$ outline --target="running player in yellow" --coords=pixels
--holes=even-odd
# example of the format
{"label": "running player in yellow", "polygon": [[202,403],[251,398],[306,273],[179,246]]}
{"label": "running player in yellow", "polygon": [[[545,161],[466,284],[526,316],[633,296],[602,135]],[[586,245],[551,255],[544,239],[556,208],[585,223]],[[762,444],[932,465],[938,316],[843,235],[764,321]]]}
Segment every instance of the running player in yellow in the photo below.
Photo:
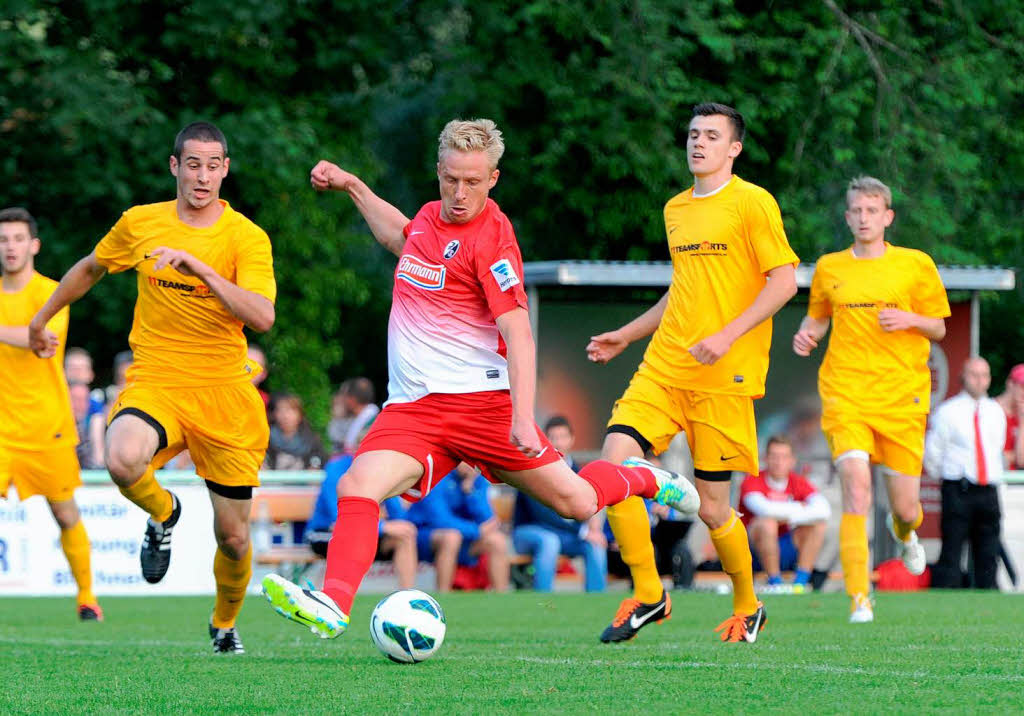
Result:
{"label": "running player in yellow", "polygon": [[873,622],[873,608],[869,598],[869,552],[866,522],[872,499],[871,463],[883,465],[891,510],[889,528],[902,550],[903,563],[914,575],[923,573],[927,561],[915,532],[923,518],[919,490],[931,385],[927,363],[931,341],[940,341],[945,335],[945,317],[951,315],[946,294],[933,260],[921,251],[893,246],[885,241],[885,231],[893,222],[891,190],[878,179],[861,176],[849,183],[845,218],[855,240],[849,249],[821,256],[815,269],[807,315],[792,340],[796,355],[806,356],[817,347],[832,322],[831,338],[819,374],[819,390],[823,404],[822,426],[841,479],[843,491],[843,513],[840,525],[840,559],[851,604],[850,623]]}
{"label": "running player in yellow", "polygon": [[[752,401],[763,396],[771,338],[771,317],[796,293],[795,270],[798,260],[788,244],[778,206],[770,193],[733,175],[733,162],[742,150],[745,126],[742,116],[731,107],[710,103],[694,106],[687,141],[687,158],[695,185],[667,202],[664,213],[673,273],[669,291],[649,310],[619,329],[593,337],[587,347],[589,360],[604,363],[621,353],[629,343],[654,334],[642,362],[610,418],[601,458],[615,462],[635,459],[649,449],[662,453],[676,433],[685,432],[694,459],[696,484],[701,502],[700,513],[734,589],[733,614],[717,628],[724,642],[755,641],[765,622],[765,611],[754,594],[750,548],[744,526],[730,505],[730,482],[733,470],[757,474],[759,457]],[[608,507],[608,519],[634,579],[635,594],[623,601],[611,624],[600,637],[604,643],[632,639],[643,625],[669,617],[672,605],[657,573],[646,510],[639,497]]]}
{"label": "running player in yellow", "polygon": [[219,198],[220,186],[229,169],[227,142],[220,130],[209,122],[190,123],[177,136],[169,166],[177,184],[176,200],[129,208],[95,249],[67,272],[54,294],[30,323],[30,346],[41,356],[53,355],[60,341],[45,325],[62,308],[85,294],[106,272],[137,271],[138,297],[129,341],[135,357],[126,386],[111,410],[106,442],[106,465],[123,495],[150,515],[140,554],[143,576],[150,583],[160,582],[170,565],[171,533],[182,511],[178,498],[158,484],[153,472],[186,447],[209,490],[214,514],[216,600],[209,627],[215,653],[242,653],[244,649],[234,627],[251,574],[249,520],[252,494],[268,442],[269,431],[262,400],[249,378],[254,366],[248,363],[243,324],[262,332],[273,326],[276,291],[269,238],[262,230]]}
{"label": "running player in yellow", "polygon": [[62,310],[48,323],[48,329],[59,338],[60,345],[50,358],[40,362],[29,349],[29,322],[55,289],[57,283],[35,272],[34,259],[40,248],[36,221],[26,209],[14,207],[0,210],[0,261],[2,265],[2,289],[0,293],[0,464],[0,497],[5,497],[12,481],[21,500],[36,495],[44,496],[61,531],[61,544],[78,587],[78,615],[81,620],[103,620],[103,615],[92,589],[89,540],[74,497],[74,489],[81,485],[80,468],[75,449],[78,439],[63,367],[63,344],[68,330],[69,310]]}

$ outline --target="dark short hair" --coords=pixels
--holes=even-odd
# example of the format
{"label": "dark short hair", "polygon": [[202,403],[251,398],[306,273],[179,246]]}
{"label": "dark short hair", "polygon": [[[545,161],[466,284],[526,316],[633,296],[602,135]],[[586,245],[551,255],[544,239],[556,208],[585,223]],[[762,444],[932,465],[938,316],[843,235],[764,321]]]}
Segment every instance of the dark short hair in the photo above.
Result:
{"label": "dark short hair", "polygon": [[346,380],[339,386],[339,394],[350,396],[363,405],[368,405],[375,402],[375,391],[372,383],[368,378],[362,377],[357,377]]}
{"label": "dark short hair", "polygon": [[195,140],[209,142],[220,142],[226,158],[228,154],[228,147],[226,137],[220,129],[210,122],[198,121],[185,126],[177,135],[175,140],[173,154],[180,162],[185,142],[189,140]]}
{"label": "dark short hair", "polygon": [[7,223],[22,222],[27,224],[29,228],[29,233],[32,238],[37,238],[38,234],[37,223],[34,217],[25,209],[21,207],[11,207],[0,210],[0,223]]}
{"label": "dark short hair", "polygon": [[766,446],[766,452],[770,449],[772,445],[778,444],[788,446],[792,452],[794,450],[793,445],[791,440],[783,434],[776,434],[769,437]]}
{"label": "dark short hair", "polygon": [[117,353],[114,357],[114,366],[115,368],[120,365],[129,364],[133,363],[134,358],[132,350],[125,350]]}
{"label": "dark short hair", "polygon": [[556,427],[566,427],[571,434],[573,431],[571,425],[566,417],[562,415],[553,415],[546,423],[544,429],[545,434]]}
{"label": "dark short hair", "polygon": [[699,116],[708,116],[721,115],[727,117],[730,121],[733,127],[733,141],[743,142],[745,138],[745,122],[741,114],[735,109],[730,106],[719,103],[710,102],[695,105],[692,109],[692,118]]}

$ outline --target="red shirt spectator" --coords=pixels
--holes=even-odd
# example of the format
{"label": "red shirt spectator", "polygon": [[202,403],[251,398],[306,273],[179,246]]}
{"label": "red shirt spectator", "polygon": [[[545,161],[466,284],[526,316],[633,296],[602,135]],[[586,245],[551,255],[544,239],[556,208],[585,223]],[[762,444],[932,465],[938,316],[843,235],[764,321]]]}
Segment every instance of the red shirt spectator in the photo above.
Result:
{"label": "red shirt spectator", "polygon": [[[771,477],[767,470],[762,470],[757,476],[751,475],[746,476],[741,486],[739,504],[742,513],[741,518],[744,525],[748,525],[756,515],[753,508],[745,504],[749,496],[755,493],[761,494],[768,500],[772,502],[789,502],[802,503],[818,492],[816,487],[804,477],[794,472],[790,472],[785,480],[777,480]],[[783,535],[789,531],[789,525],[780,523],[779,528],[779,534]]]}

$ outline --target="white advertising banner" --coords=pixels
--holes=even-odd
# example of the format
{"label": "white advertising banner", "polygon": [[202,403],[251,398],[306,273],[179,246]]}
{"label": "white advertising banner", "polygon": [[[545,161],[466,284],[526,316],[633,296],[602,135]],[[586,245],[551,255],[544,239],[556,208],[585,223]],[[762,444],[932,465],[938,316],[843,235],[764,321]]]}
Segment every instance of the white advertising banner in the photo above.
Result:
{"label": "white advertising banner", "polygon": [[[205,484],[172,487],[182,504],[182,513],[173,535],[173,556],[168,573],[158,585],[148,584],[142,577],[139,559],[139,551],[145,528],[147,514],[127,501],[114,486],[80,488],[75,495],[91,543],[94,590],[97,595],[181,595],[212,594],[215,589],[212,567],[216,544],[213,536],[212,508]],[[0,499],[0,596],[27,595],[75,595],[76,588],[60,544],[60,532],[44,499],[38,496],[19,503],[13,486],[6,500]]]}

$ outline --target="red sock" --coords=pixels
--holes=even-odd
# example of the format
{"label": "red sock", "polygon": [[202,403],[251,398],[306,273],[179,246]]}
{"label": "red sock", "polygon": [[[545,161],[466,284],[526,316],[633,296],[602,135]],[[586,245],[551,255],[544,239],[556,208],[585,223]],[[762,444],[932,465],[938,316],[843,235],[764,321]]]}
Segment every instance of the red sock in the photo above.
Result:
{"label": "red sock", "polygon": [[633,468],[615,464],[605,460],[597,460],[587,464],[578,474],[593,487],[597,495],[598,509],[618,503],[631,496],[653,498],[659,489],[653,474],[649,469],[639,467]]}
{"label": "red sock", "polygon": [[372,565],[378,546],[378,523],[380,515],[380,504],[374,500],[361,497],[341,497],[338,502],[338,515],[333,534],[328,546],[324,592],[333,599],[345,614],[350,615],[355,594],[363,578]]}

